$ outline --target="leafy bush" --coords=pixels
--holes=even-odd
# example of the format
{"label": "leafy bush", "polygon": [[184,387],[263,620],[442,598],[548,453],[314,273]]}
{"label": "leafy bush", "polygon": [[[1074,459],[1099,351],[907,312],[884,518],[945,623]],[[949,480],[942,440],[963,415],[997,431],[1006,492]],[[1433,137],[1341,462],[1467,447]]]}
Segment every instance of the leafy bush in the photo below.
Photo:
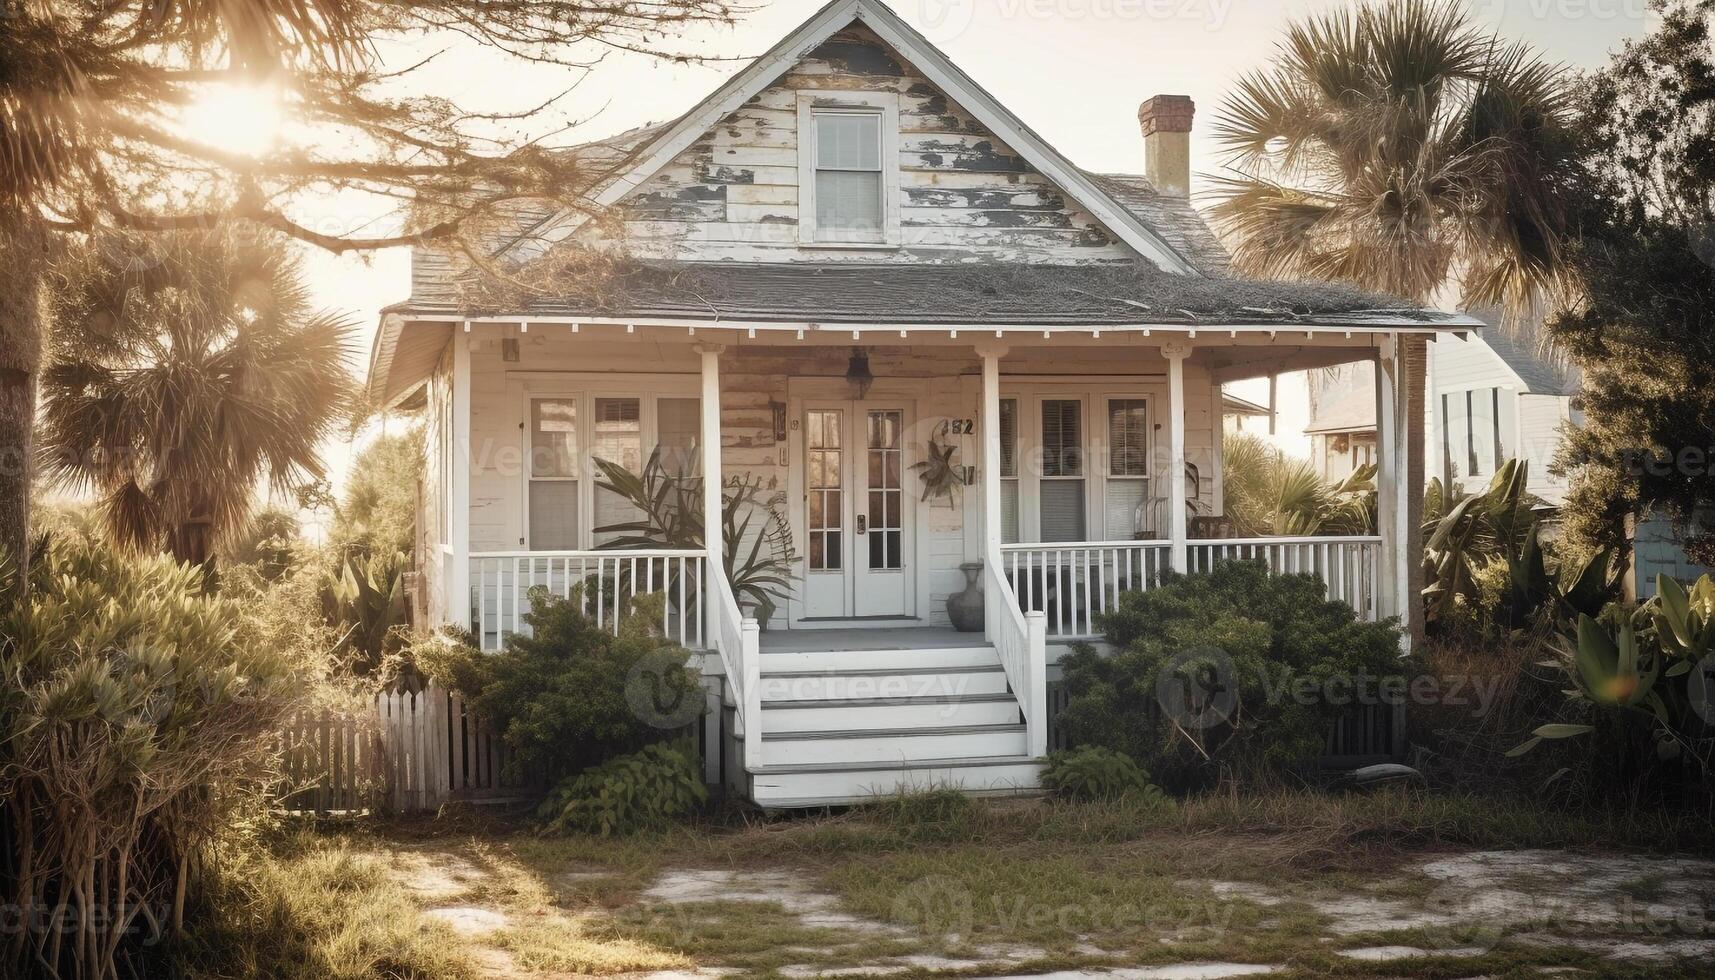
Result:
{"label": "leafy bush", "polygon": [[[36,971],[63,976],[153,975],[145,940],[181,932],[183,910],[196,900],[211,845],[236,808],[264,783],[270,731],[306,696],[305,678],[315,677],[290,644],[266,643],[244,602],[205,592],[202,572],[161,557],[137,559],[88,540],[55,541],[29,571],[30,592],[22,598],[7,574],[0,625],[0,904],[30,916],[65,906],[67,930],[28,930],[0,946],[0,975],[17,976]],[[110,892],[115,880],[125,889],[117,898]]]}
{"label": "leafy bush", "polygon": [[661,742],[630,754],[614,758],[559,783],[538,809],[538,816],[546,822],[544,831],[554,833],[572,831],[606,836],[625,835],[662,828],[691,813],[708,798],[699,765],[693,755]]}
{"label": "leafy bush", "polygon": [[371,554],[368,558],[348,557],[332,571],[324,573],[322,588],[324,620],[340,632],[340,639],[333,653],[346,661],[355,673],[371,674],[406,643],[407,606],[404,583],[409,557],[403,552]]}
{"label": "leafy bush", "polygon": [[661,740],[695,721],[703,713],[704,695],[688,652],[659,633],[661,596],[643,597],[621,621],[617,634],[583,612],[577,591],[567,600],[537,589],[531,595],[531,611],[525,615],[531,634],[512,634],[500,652],[485,654],[447,633],[437,634],[418,643],[412,655],[420,669],[462,694],[470,706],[501,729],[503,739],[514,751],[514,775],[538,774],[553,782]]}
{"label": "leafy bush", "polygon": [[1105,656],[1084,645],[1061,661],[1069,700],[1060,722],[1072,746],[1098,745],[1124,753],[1172,789],[1204,786],[1221,777],[1263,781],[1312,764],[1324,745],[1329,724],[1356,692],[1353,681],[1378,689],[1382,679],[1399,676],[1399,631],[1395,621],[1361,622],[1346,603],[1326,599],[1324,585],[1312,575],[1271,575],[1260,561],[1228,561],[1199,576],[1168,575],[1154,590],[1122,594],[1117,609],[1098,620],[1115,652]]}
{"label": "leafy bush", "polygon": [[1131,757],[1107,748],[1092,745],[1072,750],[1052,753],[1046,758],[1046,766],[1041,778],[1043,786],[1052,796],[1075,801],[1115,801],[1125,799],[1154,802],[1168,802],[1160,789],[1149,782],[1148,776]]}
{"label": "leafy bush", "polygon": [[1628,790],[1659,788],[1659,782],[1701,782],[1706,795],[1708,774],[1715,768],[1715,729],[1706,716],[1711,681],[1705,665],[1715,648],[1715,580],[1705,574],[1688,589],[1666,575],[1657,575],[1657,595],[1633,610],[1611,605],[1598,619],[1584,614],[1555,647],[1555,656],[1545,664],[1555,670],[1567,700],[1558,719],[1535,727],[1531,738],[1512,749],[1509,755],[1525,755],[1546,741],[1597,738],[1596,752],[1610,759],[1610,771],[1599,775],[1605,789],[1629,778],[1634,784]]}

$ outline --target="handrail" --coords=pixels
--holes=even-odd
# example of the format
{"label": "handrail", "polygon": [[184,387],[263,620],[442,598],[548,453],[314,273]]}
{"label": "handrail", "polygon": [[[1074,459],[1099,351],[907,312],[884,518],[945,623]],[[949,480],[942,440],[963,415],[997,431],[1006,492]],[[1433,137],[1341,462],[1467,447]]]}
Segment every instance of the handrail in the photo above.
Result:
{"label": "handrail", "polygon": [[995,647],[1009,683],[1019,701],[1026,725],[1028,754],[1034,758],[1047,754],[1046,620],[1041,611],[1022,613],[1016,596],[1002,571],[1002,556],[999,548],[991,546],[984,565],[985,627],[988,640]]}
{"label": "handrail", "polygon": [[662,548],[658,549],[605,549],[537,551],[520,550],[504,551],[473,552],[469,555],[473,559],[550,558],[663,558],[670,557],[701,558],[707,556],[703,548]]}
{"label": "handrail", "polygon": [[745,769],[752,770],[762,765],[760,651],[760,629],[757,620],[743,615],[720,562],[706,562],[710,601],[708,608],[711,620],[709,632],[721,660],[735,711],[735,734],[743,739]]}
{"label": "handrail", "polygon": [[1243,537],[1213,539],[1195,538],[1189,539],[1187,543],[1190,547],[1205,546],[1270,545],[1345,544],[1354,543],[1381,543],[1382,537],[1378,535],[1318,535],[1316,536],[1289,536]]}

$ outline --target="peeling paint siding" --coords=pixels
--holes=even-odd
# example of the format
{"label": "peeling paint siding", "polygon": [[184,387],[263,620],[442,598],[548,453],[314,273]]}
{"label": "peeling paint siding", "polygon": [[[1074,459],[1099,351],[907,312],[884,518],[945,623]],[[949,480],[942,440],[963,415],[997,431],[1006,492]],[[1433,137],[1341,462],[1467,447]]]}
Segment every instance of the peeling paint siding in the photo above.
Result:
{"label": "peeling paint siding", "polygon": [[[999,139],[907,65],[870,32],[857,26],[836,35],[749,103],[727,117],[619,206],[624,214],[623,231],[589,228],[579,238],[588,243],[621,245],[640,257],[685,260],[792,261],[1034,262],[1071,263],[1134,260],[1135,254]],[[901,249],[802,248],[799,241],[798,94],[802,91],[895,93],[900,101]]]}

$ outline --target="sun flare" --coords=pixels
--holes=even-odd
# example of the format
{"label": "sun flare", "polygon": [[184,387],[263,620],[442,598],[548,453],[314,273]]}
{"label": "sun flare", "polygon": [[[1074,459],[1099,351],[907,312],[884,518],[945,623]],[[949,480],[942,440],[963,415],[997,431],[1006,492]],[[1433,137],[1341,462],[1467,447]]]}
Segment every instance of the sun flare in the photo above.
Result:
{"label": "sun flare", "polygon": [[182,120],[185,135],[197,141],[224,151],[250,157],[259,156],[273,148],[279,137],[282,119],[281,94],[277,86],[265,84],[223,84],[210,87],[185,110]]}

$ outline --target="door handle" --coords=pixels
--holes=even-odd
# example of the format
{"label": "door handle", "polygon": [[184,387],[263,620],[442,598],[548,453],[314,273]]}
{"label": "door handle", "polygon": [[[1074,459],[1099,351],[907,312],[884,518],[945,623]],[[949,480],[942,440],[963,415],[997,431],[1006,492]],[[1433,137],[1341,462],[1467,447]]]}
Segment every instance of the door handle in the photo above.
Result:
{"label": "door handle", "polygon": [[867,515],[857,515],[856,520],[855,534],[862,535],[867,534]]}

